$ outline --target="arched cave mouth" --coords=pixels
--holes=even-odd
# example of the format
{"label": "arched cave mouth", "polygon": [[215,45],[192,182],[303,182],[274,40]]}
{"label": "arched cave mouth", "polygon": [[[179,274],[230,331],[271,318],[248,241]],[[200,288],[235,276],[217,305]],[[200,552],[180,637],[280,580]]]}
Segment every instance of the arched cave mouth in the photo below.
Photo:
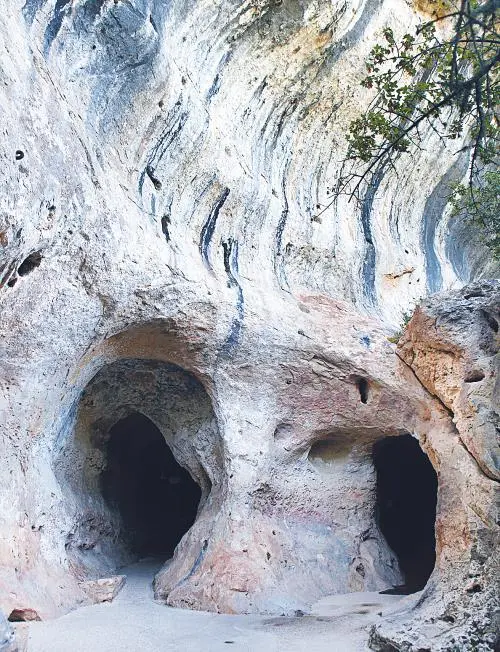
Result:
{"label": "arched cave mouth", "polygon": [[121,519],[123,539],[132,553],[138,557],[152,555],[170,558],[179,542],[195,521],[202,492],[187,470],[178,463],[160,431],[151,420],[139,412],[135,412],[117,422],[110,430],[106,450],[107,465],[101,476],[101,488],[103,497],[111,508],[118,511]]}
{"label": "arched cave mouth", "polygon": [[402,593],[413,593],[424,588],[434,568],[435,562],[435,524],[438,480],[436,473],[426,454],[422,450],[417,440],[409,434],[399,436],[387,437],[375,443],[373,447],[373,460],[377,475],[376,515],[379,527],[387,542],[398,558],[399,564],[405,580],[405,586],[400,588]]}

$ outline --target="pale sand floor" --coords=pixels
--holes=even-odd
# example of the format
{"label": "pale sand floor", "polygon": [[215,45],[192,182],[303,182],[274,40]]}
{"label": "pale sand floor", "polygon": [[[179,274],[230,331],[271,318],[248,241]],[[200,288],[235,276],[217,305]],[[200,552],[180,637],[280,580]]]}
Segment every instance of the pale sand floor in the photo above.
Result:
{"label": "pale sand floor", "polygon": [[314,605],[311,615],[297,617],[233,616],[171,608],[154,602],[151,581],[158,568],[158,563],[144,561],[120,571],[127,575],[126,585],[111,604],[101,604],[80,608],[58,619],[30,624],[28,630],[28,652],[294,652],[359,652],[367,650],[366,643],[369,627],[380,620],[380,611],[385,614],[396,609],[401,597],[371,593],[357,593],[325,598]]}

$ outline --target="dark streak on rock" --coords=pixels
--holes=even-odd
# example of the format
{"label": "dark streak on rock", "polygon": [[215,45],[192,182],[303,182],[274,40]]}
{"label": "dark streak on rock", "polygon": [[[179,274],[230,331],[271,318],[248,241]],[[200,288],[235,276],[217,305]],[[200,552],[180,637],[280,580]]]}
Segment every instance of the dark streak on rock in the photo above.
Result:
{"label": "dark streak on rock", "polygon": [[235,246],[237,251],[238,243],[232,237],[227,240],[222,242],[224,261],[224,267],[229,279],[229,287],[233,286],[238,285],[237,281],[235,277],[231,268],[231,256],[233,252],[233,246]]}
{"label": "dark streak on rock", "polygon": [[[5,264],[0,270],[0,289],[2,289],[5,284],[9,281],[11,275],[17,267],[17,263],[14,259],[10,264]],[[5,273],[2,272],[6,269]]]}
{"label": "dark streak on rock", "polygon": [[152,27],[156,34],[159,34],[159,30],[157,25],[152,15],[150,13],[149,17],[149,21]]}
{"label": "dark streak on rock", "polygon": [[280,286],[283,290],[283,284],[287,282],[283,278],[284,276],[282,254],[282,245],[283,233],[289,211],[289,205],[286,190],[286,174],[287,170],[285,170],[282,177],[283,208],[281,214],[277,227],[275,235],[275,249],[274,268]]}
{"label": "dark streak on rock", "polygon": [[281,115],[276,125],[275,133],[273,139],[273,147],[276,147],[278,141],[283,131],[285,123],[286,118],[291,116],[295,110],[298,104],[298,99],[293,97],[287,105]]}
{"label": "dark streak on rock", "polygon": [[[292,115],[298,106],[298,98],[294,97],[286,104],[275,124],[273,136],[268,140],[274,150],[276,147],[279,139],[283,132],[286,119]],[[268,115],[261,130],[261,134],[263,137],[269,125],[269,124],[275,117],[278,108],[274,108],[273,110],[269,111]]]}
{"label": "dark streak on rock", "polygon": [[367,0],[358,19],[352,28],[342,37],[340,41],[333,43],[330,48],[325,59],[324,65],[330,70],[334,63],[335,64],[345,51],[352,49],[356,44],[362,40],[365,30],[381,7],[383,0]]}
{"label": "dark streak on rock", "polygon": [[153,151],[153,156],[157,164],[159,163],[169,147],[177,138],[185,125],[188,118],[188,112],[182,112],[171,129],[164,133],[156,145]]}
{"label": "dark streak on rock", "polygon": [[169,147],[177,138],[185,125],[189,114],[183,111],[179,116],[178,109],[181,103],[179,99],[173,110],[169,112],[166,118],[166,123],[159,137],[148,158],[146,166],[139,178],[139,194],[142,194],[145,177],[147,174],[149,177],[148,169],[153,170],[158,166]]}
{"label": "dark streak on rock", "polygon": [[155,170],[149,165],[148,164],[145,171],[150,180],[157,191],[161,190],[162,186],[161,182],[155,175]]}
{"label": "dark streak on rock", "polygon": [[54,13],[52,18],[48,24],[44,34],[44,55],[47,56],[50,50],[51,45],[57,36],[62,25],[63,20],[66,13],[66,8],[69,4],[71,0],[57,0],[54,9]]}
{"label": "dark streak on rock", "polygon": [[165,236],[167,242],[170,242],[170,235],[169,231],[170,219],[170,214],[164,214],[161,219],[161,225],[162,231]]}
{"label": "dark streak on rock", "polygon": [[[435,249],[435,240],[436,230],[448,202],[451,192],[450,186],[452,182],[462,178],[465,173],[467,164],[467,156],[459,156],[458,158],[440,180],[428,198],[425,204],[422,221],[423,226],[422,241],[422,246],[426,259],[426,276],[428,289],[431,293],[439,291],[442,285],[442,277],[440,265]],[[455,268],[458,272],[458,263]],[[453,257],[451,261],[453,265]]]}
{"label": "dark streak on rock", "polygon": [[217,72],[215,76],[212,84],[207,94],[207,98],[206,99],[208,103],[218,92],[220,88],[222,71],[231,58],[232,54],[232,51],[227,51],[223,56],[220,61],[217,67]]}
{"label": "dark streak on rock", "polygon": [[227,199],[230,192],[229,188],[225,187],[222,191],[211,210],[209,215],[202,228],[200,237],[199,248],[202,258],[209,268],[211,268],[208,255],[208,250],[215,228],[220,211]]}
{"label": "dark streak on rock", "polygon": [[170,196],[170,200],[165,207],[164,212],[161,218],[161,228],[167,242],[170,242],[171,238],[170,232],[171,216],[171,212],[173,199]]}
{"label": "dark streak on rock", "polygon": [[215,77],[213,82],[207,94],[207,101],[211,101],[212,97],[216,95],[220,87],[220,76],[218,73]]}
{"label": "dark streak on rock", "polygon": [[221,351],[224,355],[230,352],[238,343],[243,325],[244,313],[244,301],[243,292],[238,280],[238,242],[232,238],[230,238],[222,243],[224,254],[224,266],[229,279],[228,286],[237,288],[237,315],[232,323],[230,332],[223,346]]}
{"label": "dark streak on rock", "polygon": [[366,244],[362,273],[363,283],[363,294],[365,299],[372,305],[376,302],[375,291],[375,273],[376,253],[373,241],[371,229],[371,215],[375,196],[384,175],[384,169],[381,165],[374,173],[369,184],[361,203],[361,220],[363,232]]}
{"label": "dark streak on rock", "polygon": [[181,585],[193,576],[200,566],[202,562],[206,552],[208,548],[208,540],[204,540],[202,547],[191,569],[188,574],[177,583],[176,587]]}

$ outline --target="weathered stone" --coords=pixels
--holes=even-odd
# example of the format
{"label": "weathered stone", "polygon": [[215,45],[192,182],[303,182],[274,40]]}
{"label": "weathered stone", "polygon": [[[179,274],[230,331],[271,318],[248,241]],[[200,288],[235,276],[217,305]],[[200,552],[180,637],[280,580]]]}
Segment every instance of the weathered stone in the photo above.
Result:
{"label": "weathered stone", "polygon": [[[439,454],[430,439],[425,446],[431,459],[444,454],[456,469],[455,479],[439,474],[440,493],[436,531],[438,552],[439,584],[425,589],[419,610],[402,615],[374,629],[370,638],[372,649],[420,650],[496,650],[500,628],[499,586],[496,580],[500,575],[498,516],[499,484],[492,479],[498,476],[499,443],[498,436],[499,410],[498,369],[499,355],[500,282],[481,282],[450,293],[437,295],[425,300],[416,311],[398,345],[398,353],[409,365],[426,388],[441,400],[453,417],[455,432],[450,432],[450,445]],[[439,585],[447,587],[440,592]],[[410,622],[413,633],[409,634]]]}
{"label": "weathered stone", "polygon": [[[7,614],[22,604],[46,619],[87,601],[81,582],[108,575],[135,556],[120,510],[103,494],[102,479],[109,466],[110,429],[137,411],[156,425],[177,460],[201,488],[198,514],[155,581],[156,598],[172,605],[232,613],[307,614],[312,603],[331,593],[380,590],[404,583],[399,563],[379,528],[373,446],[385,436],[414,435],[438,474],[436,567],[422,595],[415,598],[405,620],[387,622],[379,636],[395,642],[408,621],[424,628],[431,618],[442,618],[443,628],[493,632],[496,452],[495,447],[494,287],[451,294],[440,326],[438,302],[418,311],[397,353],[386,337],[420,297],[496,272],[476,236],[445,212],[449,180],[461,178],[468,162],[429,134],[429,149],[398,177],[387,172],[375,197],[368,191],[360,208],[343,197],[332,203],[328,188],[337,177],[349,121],[371,102],[368,92],[358,89],[366,56],[385,24],[400,34],[418,20],[409,5],[399,0],[349,5],[311,0],[284,2],[183,1],[73,2],[0,0],[2,151],[6,159],[0,169],[1,415],[0,606]],[[425,635],[405,629],[409,646]],[[457,301],[460,329],[451,327]]]}
{"label": "weathered stone", "polygon": [[15,642],[14,637],[14,631],[11,625],[6,618],[0,610],[0,652],[18,652],[18,648]]}
{"label": "weathered stone", "polygon": [[116,597],[125,584],[126,579],[126,575],[119,575],[107,578],[100,578],[96,580],[89,580],[80,583],[80,586],[93,603],[110,602]]}
{"label": "weathered stone", "polygon": [[29,608],[14,608],[11,612],[8,619],[12,622],[23,622],[40,621],[41,619],[39,615],[35,609]]}
{"label": "weathered stone", "polygon": [[499,358],[498,353],[500,346],[500,291],[498,282],[481,282],[444,295],[438,295],[424,302],[417,310],[399,345],[400,355],[412,368],[423,385],[451,411],[462,442],[484,472],[492,478],[500,479],[500,419]]}

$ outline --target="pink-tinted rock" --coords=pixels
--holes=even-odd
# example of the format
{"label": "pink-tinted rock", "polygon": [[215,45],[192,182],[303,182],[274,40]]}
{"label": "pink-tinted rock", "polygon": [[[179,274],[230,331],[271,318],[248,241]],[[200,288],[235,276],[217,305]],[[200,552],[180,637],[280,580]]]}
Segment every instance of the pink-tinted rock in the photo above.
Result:
{"label": "pink-tinted rock", "polygon": [[80,586],[88,597],[93,603],[111,602],[118,594],[123,587],[126,581],[126,575],[119,575],[111,577],[94,580],[88,580],[80,583]]}
{"label": "pink-tinted rock", "polygon": [[41,619],[38,613],[35,609],[29,608],[14,608],[11,612],[8,619],[12,622],[21,622],[40,621]]}

